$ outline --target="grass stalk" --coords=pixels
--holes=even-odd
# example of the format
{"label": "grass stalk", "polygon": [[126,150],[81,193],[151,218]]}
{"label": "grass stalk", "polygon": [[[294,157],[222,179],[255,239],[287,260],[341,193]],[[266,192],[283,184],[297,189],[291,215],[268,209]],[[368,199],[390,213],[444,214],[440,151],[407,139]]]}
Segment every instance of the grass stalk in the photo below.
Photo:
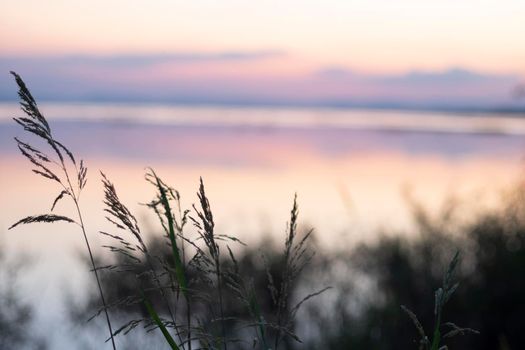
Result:
{"label": "grass stalk", "polygon": [[[412,321],[420,336],[419,345],[419,350],[446,350],[449,348],[445,345],[441,345],[442,339],[469,333],[478,334],[480,333],[473,329],[460,327],[451,322],[442,323],[442,318],[444,306],[450,299],[458,287],[460,283],[453,283],[453,278],[457,269],[460,259],[460,253],[457,251],[450,262],[444,275],[442,287],[438,288],[435,292],[435,298],[434,313],[435,317],[433,333],[430,341],[422,325],[415,314],[403,305],[401,307],[403,311],[407,314]],[[449,331],[442,336],[441,331],[441,327],[448,327]]]}
{"label": "grass stalk", "polygon": [[[30,145],[15,138],[21,153],[36,167],[32,172],[49,180],[57,182],[62,189],[60,193],[55,199],[51,208],[52,212],[59,200],[68,195],[73,202],[78,216],[78,222],[67,217],[53,214],[45,214],[27,217],[12,225],[10,229],[20,224],[25,224],[35,222],[52,222],[61,221],[77,223],[80,227],[85,241],[103,307],[113,349],[116,349],[111,323],[107,309],[107,305],[104,295],[83,219],[79,203],[80,194],[87,181],[87,170],[84,166],[83,161],[80,161],[80,167],[78,167],[73,153],[53,137],[50,125],[39,109],[35,100],[21,77],[16,72],[11,72],[19,88],[20,106],[26,117],[14,118],[15,122],[22,126],[24,130],[46,142],[51,149],[53,157]],[[77,183],[74,187],[66,163],[67,158],[72,163],[77,177]],[[60,169],[58,173],[54,173],[56,167]]]}
{"label": "grass stalk", "polygon": [[100,280],[98,273],[98,270],[96,266],[92,252],[84,225],[83,220],[79,206],[77,201],[75,199],[75,204],[77,211],[79,219],[80,226],[82,230],[88,252],[95,276],[99,293],[104,309],[105,316],[108,329],[110,333],[110,337],[113,349],[116,350],[116,347],[114,339],[112,326],[107,309],[107,303],[106,303]]}
{"label": "grass stalk", "polygon": [[[167,259],[151,254],[144,242],[136,219],[120,201],[113,186],[102,173],[105,191],[106,219],[121,229],[129,232],[134,243],[125,238],[105,232],[100,233],[115,239],[119,244],[103,246],[120,255],[121,263],[98,268],[88,237],[80,205],[80,195],[87,181],[87,170],[81,160],[78,167],[73,154],[52,136],[51,129],[23,81],[16,73],[12,73],[19,87],[20,104],[27,117],[13,119],[27,131],[44,141],[50,149],[51,157],[32,146],[15,138],[22,154],[36,167],[33,172],[60,185],[60,193],[52,203],[51,212],[62,198],[69,196],[73,202],[76,210],[76,220],[61,215],[47,214],[26,217],[10,227],[36,222],[54,222],[59,221],[78,224],[82,232],[95,278],[113,349],[116,350],[115,337],[123,331],[124,335],[143,321],[146,328],[154,325],[160,329],[171,349],[187,348],[192,350],[193,336],[199,346],[227,349],[229,344],[238,340],[228,334],[228,327],[241,319],[233,314],[227,320],[225,307],[231,301],[229,292],[236,294],[247,306],[253,321],[247,326],[254,327],[259,344],[267,350],[274,339],[267,339],[268,327],[276,328],[275,350],[286,336],[299,340],[292,330],[296,313],[302,303],[325,290],[308,295],[295,305],[289,305],[295,281],[312,256],[308,251],[306,243],[311,231],[299,240],[297,236],[297,224],[298,208],[295,196],[284,251],[284,267],[281,273],[281,280],[278,290],[268,272],[272,300],[277,309],[277,323],[267,323],[260,308],[253,283],[247,288],[230,247],[226,244],[235,267],[234,274],[221,256],[220,241],[227,241],[245,244],[230,235],[216,234],[212,211],[201,178],[198,193],[200,208],[193,206],[197,218],[187,216],[189,209],[181,213],[180,198],[178,192],[164,183],[151,168],[146,178],[158,191],[156,198],[147,205],[155,211],[165,231],[170,252]],[[135,272],[135,283],[139,284],[136,295],[118,300],[110,307],[142,304],[149,316],[130,321],[114,332],[109,315],[109,306],[104,295],[99,269],[110,268],[122,267],[121,272]],[[175,340],[168,330],[169,321],[162,320],[145,293],[158,291],[165,301],[179,344]],[[198,236],[193,240],[184,236],[182,231],[188,217],[198,229]],[[209,307],[209,323],[202,321],[198,305],[202,302]],[[187,334],[184,340],[184,326],[177,327],[177,316],[182,320],[186,319]],[[177,307],[185,303],[187,314],[177,315]],[[189,248],[188,254],[194,250],[194,257],[186,257],[185,242]],[[174,299],[168,299],[164,288],[175,294]],[[154,258],[159,258],[161,273],[156,268]],[[145,282],[155,284],[148,289],[140,286]],[[165,272],[169,279],[168,286],[164,285]],[[175,202],[178,208],[172,207],[170,202]],[[218,302],[212,302],[213,297],[218,298]],[[200,290],[205,286],[213,289]],[[175,307],[172,311],[170,300]],[[179,218],[173,210],[178,210]]]}

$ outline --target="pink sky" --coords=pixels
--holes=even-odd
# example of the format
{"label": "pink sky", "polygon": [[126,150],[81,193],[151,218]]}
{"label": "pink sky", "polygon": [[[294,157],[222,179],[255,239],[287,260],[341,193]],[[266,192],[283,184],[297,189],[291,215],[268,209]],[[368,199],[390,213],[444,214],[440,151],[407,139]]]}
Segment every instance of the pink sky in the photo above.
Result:
{"label": "pink sky", "polygon": [[[152,2],[112,0],[102,1],[29,1],[5,2],[0,6],[0,70],[16,70],[31,81],[44,98],[65,99],[149,99],[160,94],[162,100],[205,102],[275,102],[279,103],[336,102],[366,103],[370,101],[401,103],[411,100],[424,104],[438,103],[465,104],[509,104],[512,88],[525,76],[525,46],[522,39],[525,34],[525,2],[516,0],[455,0],[400,0],[312,1],[308,0],[270,1],[251,3],[239,0],[211,1],[188,1],[157,0]],[[0,99],[12,98],[4,81],[10,78],[1,76]]]}

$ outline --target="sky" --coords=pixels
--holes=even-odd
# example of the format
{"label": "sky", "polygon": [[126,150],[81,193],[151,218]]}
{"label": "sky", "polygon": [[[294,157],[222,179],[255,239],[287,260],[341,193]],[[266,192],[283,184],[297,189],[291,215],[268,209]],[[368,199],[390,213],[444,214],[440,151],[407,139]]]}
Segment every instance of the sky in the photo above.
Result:
{"label": "sky", "polygon": [[499,107],[524,104],[513,99],[513,91],[525,78],[525,24],[525,2],[518,0],[320,0],[257,1],[227,0],[221,1],[131,0],[82,1],[78,0],[22,1],[4,1],[0,6],[0,71],[5,72],[0,78],[0,100],[16,99],[7,71],[14,70],[22,75],[39,98],[52,100],[153,101],[192,103],[382,105]]}

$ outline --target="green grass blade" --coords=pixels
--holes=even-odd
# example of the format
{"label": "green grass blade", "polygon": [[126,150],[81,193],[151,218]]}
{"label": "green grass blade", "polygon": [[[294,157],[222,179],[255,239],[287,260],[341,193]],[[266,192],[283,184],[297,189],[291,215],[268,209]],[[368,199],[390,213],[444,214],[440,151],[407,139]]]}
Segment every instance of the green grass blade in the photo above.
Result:
{"label": "green grass blade", "polygon": [[167,329],[154,309],[150,303],[144,295],[144,299],[143,301],[150,316],[159,328],[163,334],[166,340],[169,344],[172,350],[180,350],[173,338],[171,336]]}
{"label": "green grass blade", "polygon": [[260,337],[263,344],[265,350],[271,350],[266,341],[265,323],[260,307],[255,294],[255,290],[253,288],[250,290],[249,301],[251,310],[255,317],[258,324],[258,328],[260,333]]}
{"label": "green grass blade", "polygon": [[152,169],[152,173],[155,178],[157,186],[161,196],[161,201],[165,211],[165,215],[168,221],[169,237],[171,242],[175,268],[176,278],[185,297],[187,297],[187,284],[183,266],[179,251],[176,240],[174,222],[172,215],[171,209],[167,195],[166,190],[158,177]]}
{"label": "green grass blade", "polygon": [[440,331],[439,329],[439,325],[437,325],[433,335],[433,339],[431,347],[431,350],[438,350],[440,345],[441,339]]}

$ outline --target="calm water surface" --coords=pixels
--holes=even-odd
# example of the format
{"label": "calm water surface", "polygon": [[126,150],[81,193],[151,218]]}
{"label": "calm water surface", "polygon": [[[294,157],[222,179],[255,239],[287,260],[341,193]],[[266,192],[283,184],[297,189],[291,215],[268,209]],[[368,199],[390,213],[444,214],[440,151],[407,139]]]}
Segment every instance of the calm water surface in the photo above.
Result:
{"label": "calm water surface", "polygon": [[[373,239],[376,230],[403,230],[411,227],[410,211],[403,194],[408,192],[432,211],[438,210],[448,196],[455,195],[471,200],[478,206],[495,205],[502,191],[520,179],[525,148],[525,119],[494,114],[472,115],[390,111],[200,107],[183,107],[155,105],[63,104],[41,104],[40,108],[50,121],[56,137],[85,161],[89,169],[88,185],[81,201],[94,244],[101,245],[97,230],[109,229],[101,214],[102,189],[98,169],[103,170],[114,183],[122,199],[143,223],[143,231],[156,231],[155,221],[140,203],[148,201],[155,191],[142,179],[146,166],[154,167],[159,175],[181,192],[183,205],[188,208],[195,202],[199,176],[203,177],[215,216],[218,232],[236,235],[249,242],[256,242],[269,235],[281,240],[294,194],[298,194],[303,227],[315,227],[320,242],[328,247],[344,239],[349,248],[356,240]],[[35,257],[37,264],[26,276],[27,297],[33,299],[37,289],[39,297],[46,302],[39,309],[38,317],[45,321],[60,319],[62,290],[70,290],[80,299],[87,274],[77,261],[83,248],[80,233],[75,227],[64,225],[33,225],[6,231],[9,226],[23,216],[48,212],[58,189],[31,173],[29,164],[18,153],[12,137],[28,138],[9,117],[22,115],[14,104],[0,104],[0,191],[3,199],[0,203],[0,231],[4,242],[11,252],[23,251]],[[64,201],[55,209],[60,213],[70,213],[69,205]],[[65,336],[54,330],[55,340]]]}

